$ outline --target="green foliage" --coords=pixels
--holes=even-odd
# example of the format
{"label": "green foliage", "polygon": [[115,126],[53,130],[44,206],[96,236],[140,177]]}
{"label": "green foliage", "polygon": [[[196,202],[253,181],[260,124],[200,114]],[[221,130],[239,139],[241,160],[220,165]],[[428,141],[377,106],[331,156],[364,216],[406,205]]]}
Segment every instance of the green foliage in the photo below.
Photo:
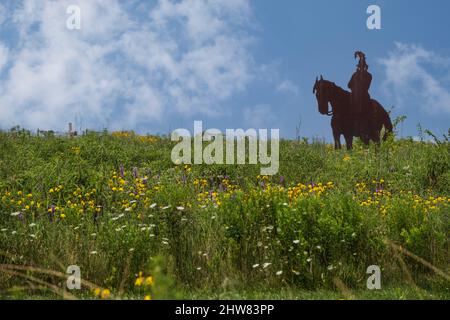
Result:
{"label": "green foliage", "polygon": [[[259,177],[259,165],[176,166],[169,160],[173,143],[161,137],[142,137],[129,133],[91,133],[75,138],[61,137],[48,133],[40,137],[17,128],[0,134],[0,265],[32,266],[64,273],[69,265],[80,265],[83,279],[110,289],[113,295],[142,298],[148,292],[134,283],[140,271],[154,278],[154,284],[148,291],[153,299],[178,298],[181,291],[188,292],[188,296],[203,292],[226,292],[230,290],[269,288],[273,290],[309,289],[313,290],[334,289],[337,278],[350,289],[364,290],[367,266],[375,264],[382,267],[384,284],[403,284],[411,277],[420,285],[441,289],[449,286],[448,281],[436,276],[429,268],[410,258],[401,259],[388,243],[395,242],[448,275],[450,220],[450,145],[448,139],[433,143],[408,139],[396,141],[391,137],[383,144],[366,148],[357,141],[353,152],[335,151],[332,146],[318,141],[282,141],[280,148],[280,173],[272,177]],[[25,283],[22,278],[0,271],[0,289],[19,288]],[[44,274],[40,279],[60,287],[64,283]],[[93,297],[87,289],[86,296]]]}

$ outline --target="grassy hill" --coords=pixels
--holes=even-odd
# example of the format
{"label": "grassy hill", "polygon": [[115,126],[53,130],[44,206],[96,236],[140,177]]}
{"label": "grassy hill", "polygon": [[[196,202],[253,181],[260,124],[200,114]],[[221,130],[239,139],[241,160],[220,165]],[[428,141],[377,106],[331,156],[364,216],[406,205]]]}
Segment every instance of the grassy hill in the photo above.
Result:
{"label": "grassy hill", "polygon": [[[209,165],[192,166],[176,165],[169,159],[174,143],[163,137],[138,136],[132,133],[91,133],[78,137],[36,136],[24,131],[0,132],[0,298],[74,297],[91,298],[236,298],[450,298],[450,141],[416,142],[410,139],[394,140],[367,149],[358,144],[352,152],[336,151],[327,143],[302,141],[282,141],[280,148],[280,173],[274,177],[260,176],[258,165]],[[63,290],[69,265],[79,265],[84,283],[81,291]],[[380,266],[382,274],[382,290],[375,292],[366,290],[367,268],[372,265]]]}

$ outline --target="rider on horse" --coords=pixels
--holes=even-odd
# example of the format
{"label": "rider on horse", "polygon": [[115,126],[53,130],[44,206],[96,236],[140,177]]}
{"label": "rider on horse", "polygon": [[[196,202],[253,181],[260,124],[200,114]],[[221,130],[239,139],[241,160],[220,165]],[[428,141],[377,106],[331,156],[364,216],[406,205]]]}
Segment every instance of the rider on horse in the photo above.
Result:
{"label": "rider on horse", "polygon": [[368,71],[369,67],[366,62],[366,58],[364,52],[357,51],[355,54],[355,58],[359,58],[359,62],[357,66],[357,71],[353,74],[348,86],[352,93],[351,103],[354,114],[359,120],[358,130],[361,134],[361,137],[365,136],[368,129],[370,116],[372,111],[371,104],[371,98],[369,92],[372,80],[372,75]]}
{"label": "rider on horse", "polygon": [[357,66],[357,71],[353,74],[348,86],[352,93],[352,104],[353,110],[355,110],[357,114],[367,113],[371,98],[369,92],[372,80],[372,75],[368,71],[369,67],[366,62],[365,55],[363,52],[357,51],[355,54],[355,58],[359,57],[359,63]]}

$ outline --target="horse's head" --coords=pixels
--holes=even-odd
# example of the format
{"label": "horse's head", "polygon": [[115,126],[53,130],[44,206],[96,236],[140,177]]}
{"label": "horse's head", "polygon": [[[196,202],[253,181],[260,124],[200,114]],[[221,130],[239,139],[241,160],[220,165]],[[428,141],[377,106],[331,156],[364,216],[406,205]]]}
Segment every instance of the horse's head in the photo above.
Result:
{"label": "horse's head", "polygon": [[323,75],[320,77],[320,81],[317,77],[314,85],[313,92],[316,96],[317,99],[319,112],[324,115],[329,115],[331,117],[332,113],[329,109],[329,103],[331,99],[332,95],[333,84],[332,83],[328,81],[323,79]]}

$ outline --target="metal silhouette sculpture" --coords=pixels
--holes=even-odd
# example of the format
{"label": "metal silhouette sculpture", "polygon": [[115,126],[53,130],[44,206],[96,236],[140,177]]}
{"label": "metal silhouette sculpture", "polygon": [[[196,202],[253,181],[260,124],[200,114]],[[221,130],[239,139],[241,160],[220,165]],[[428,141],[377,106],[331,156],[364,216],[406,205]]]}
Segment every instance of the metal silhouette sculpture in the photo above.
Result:
{"label": "metal silhouette sculpture", "polygon": [[[351,93],[343,89],[332,82],[323,79],[323,76],[316,80],[313,91],[317,99],[319,111],[322,115],[332,116],[331,124],[335,143],[335,148],[340,150],[341,146],[340,138],[342,134],[345,138],[347,149],[352,149],[353,145],[353,138],[357,137],[361,139],[366,146],[371,141],[379,143],[382,129],[385,128],[385,133],[382,140],[386,140],[388,134],[393,131],[392,123],[388,113],[379,102],[371,98],[369,92],[372,79],[372,75],[368,72],[368,66],[366,62],[364,53],[357,51],[354,56],[360,58],[357,70],[353,75],[348,85],[352,92]],[[331,111],[328,109],[331,104]]]}

